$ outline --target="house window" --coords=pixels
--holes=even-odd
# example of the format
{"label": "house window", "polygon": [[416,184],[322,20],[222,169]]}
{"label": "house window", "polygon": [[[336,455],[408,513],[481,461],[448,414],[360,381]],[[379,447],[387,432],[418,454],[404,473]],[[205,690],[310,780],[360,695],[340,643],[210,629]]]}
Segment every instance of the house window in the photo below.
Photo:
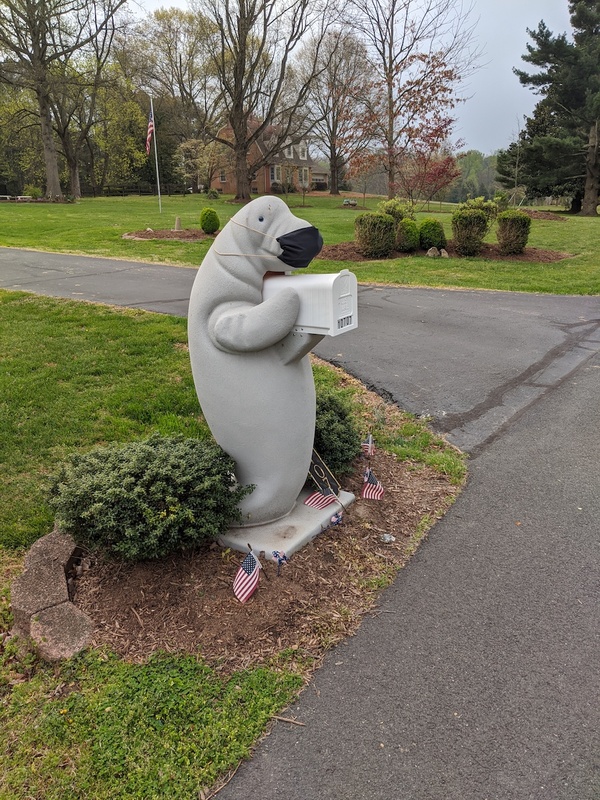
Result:
{"label": "house window", "polygon": [[299,178],[299,182],[301,186],[306,187],[309,185],[309,171],[308,167],[302,167],[298,169]]}
{"label": "house window", "polygon": [[292,145],[288,145],[285,149],[284,153],[286,158],[290,158],[289,159],[293,158],[293,149]]}
{"label": "house window", "polygon": [[300,145],[299,150],[299,156],[301,160],[306,160],[307,158],[307,149],[305,145]]}
{"label": "house window", "polygon": [[275,182],[281,183],[281,166],[270,166],[270,179],[272,183]]}
{"label": "house window", "polygon": [[221,170],[220,173],[220,181],[221,183],[225,183],[226,181],[226,174],[225,170]]}

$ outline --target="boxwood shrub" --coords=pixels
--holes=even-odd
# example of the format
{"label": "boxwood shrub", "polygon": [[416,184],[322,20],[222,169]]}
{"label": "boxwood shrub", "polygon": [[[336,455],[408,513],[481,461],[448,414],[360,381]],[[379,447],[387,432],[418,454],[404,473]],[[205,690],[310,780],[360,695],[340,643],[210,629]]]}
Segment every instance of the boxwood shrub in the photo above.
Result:
{"label": "boxwood shrub", "polygon": [[219,230],[220,225],[220,221],[216,211],[213,208],[207,207],[202,210],[200,217],[200,225],[203,232],[210,235]]}
{"label": "boxwood shrub", "polygon": [[391,215],[372,212],[367,212],[359,215],[355,218],[355,236],[358,248],[367,258],[384,258],[389,256],[394,249],[395,243],[396,222]]}
{"label": "boxwood shrub", "polygon": [[499,249],[502,254],[518,254],[523,252],[527,243],[531,226],[531,218],[526,214],[517,210],[507,210],[498,214],[497,221],[497,237],[499,244]]}
{"label": "boxwood shrub", "polygon": [[396,198],[379,202],[377,206],[377,212],[384,214],[388,214],[393,217],[396,223],[398,223],[403,219],[409,218],[412,219],[414,218],[412,210],[398,199]]}
{"label": "boxwood shrub", "polygon": [[447,242],[443,226],[441,222],[434,218],[424,218],[419,227],[420,243],[420,247],[425,250],[435,247],[439,249],[446,247]]}
{"label": "boxwood shrub", "polygon": [[403,219],[398,223],[396,231],[396,249],[401,252],[413,252],[420,248],[420,235],[417,223],[411,219]]}
{"label": "boxwood shrub", "polygon": [[92,550],[100,550],[127,561],[157,558],[214,539],[232,523],[241,519],[238,503],[252,488],[238,486],[233,473],[235,464],[215,442],[177,437],[163,437],[156,434],[143,441],[100,447],[83,454],[76,454],[52,477],[49,490],[49,503],[54,508],[59,529],[72,535],[78,543]]}
{"label": "boxwood shrub", "polygon": [[317,392],[316,418],[314,447],[325,463],[334,474],[340,475],[349,471],[353,461],[361,451],[361,437],[351,412],[349,404],[340,393],[333,390],[319,388]]}
{"label": "boxwood shrub", "polygon": [[454,244],[458,253],[463,256],[473,256],[477,255],[481,252],[483,241],[488,229],[488,217],[482,209],[471,209],[457,210],[452,216],[452,227]]}

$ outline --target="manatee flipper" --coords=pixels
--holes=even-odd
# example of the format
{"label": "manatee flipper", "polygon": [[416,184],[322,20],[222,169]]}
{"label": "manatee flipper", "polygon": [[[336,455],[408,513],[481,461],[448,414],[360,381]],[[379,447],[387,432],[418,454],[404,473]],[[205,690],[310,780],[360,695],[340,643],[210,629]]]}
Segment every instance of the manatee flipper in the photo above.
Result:
{"label": "manatee flipper", "polygon": [[241,303],[237,305],[228,304],[217,307],[210,316],[208,327],[210,337],[219,348],[231,352],[251,352],[263,350],[282,340],[291,330],[298,316],[300,301],[296,291],[289,288],[256,305]]}
{"label": "manatee flipper", "polygon": [[288,365],[300,360],[312,350],[325,336],[321,334],[301,333],[291,331],[285,338],[280,341],[277,349],[281,360],[284,365]]}

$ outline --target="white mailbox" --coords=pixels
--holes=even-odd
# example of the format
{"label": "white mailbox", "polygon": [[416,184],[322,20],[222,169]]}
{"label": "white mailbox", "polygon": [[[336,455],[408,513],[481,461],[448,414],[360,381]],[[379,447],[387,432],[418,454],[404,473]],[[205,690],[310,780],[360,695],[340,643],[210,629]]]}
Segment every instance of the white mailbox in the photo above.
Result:
{"label": "white mailbox", "polygon": [[269,274],[265,276],[263,283],[263,300],[267,299],[286,287],[294,287],[300,298],[300,308],[294,331],[302,333],[312,333],[333,336],[355,329],[358,325],[357,310],[357,280],[355,275],[345,268],[337,274],[301,274],[287,275]]}

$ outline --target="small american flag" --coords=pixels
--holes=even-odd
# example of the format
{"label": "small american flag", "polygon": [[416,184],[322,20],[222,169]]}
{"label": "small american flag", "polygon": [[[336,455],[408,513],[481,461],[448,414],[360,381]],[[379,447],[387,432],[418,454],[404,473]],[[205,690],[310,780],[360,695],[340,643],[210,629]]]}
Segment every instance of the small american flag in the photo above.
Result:
{"label": "small american flag", "polygon": [[330,524],[331,526],[335,526],[341,524],[343,519],[343,515],[341,511],[340,512],[336,512],[330,519]]}
{"label": "small american flag", "polygon": [[148,125],[146,141],[146,152],[148,156],[150,153],[152,136],[154,131],[154,125],[152,109],[149,114],[149,118]]}
{"label": "small american flag", "polygon": [[322,509],[333,502],[337,501],[338,497],[334,493],[326,494],[316,491],[312,493],[305,499],[304,504],[317,509]]}
{"label": "small american flag", "polygon": [[373,436],[369,433],[366,439],[362,443],[362,449],[367,456],[371,456],[374,455],[375,450]]}
{"label": "small american flag", "polygon": [[383,497],[384,489],[380,482],[379,482],[370,468],[366,468],[364,475],[363,487],[361,495],[362,499],[372,499],[379,500]]}
{"label": "small american flag", "polygon": [[261,566],[253,552],[250,552],[244,559],[236,575],[233,585],[233,592],[237,599],[243,604],[250,598],[258,586]]}

